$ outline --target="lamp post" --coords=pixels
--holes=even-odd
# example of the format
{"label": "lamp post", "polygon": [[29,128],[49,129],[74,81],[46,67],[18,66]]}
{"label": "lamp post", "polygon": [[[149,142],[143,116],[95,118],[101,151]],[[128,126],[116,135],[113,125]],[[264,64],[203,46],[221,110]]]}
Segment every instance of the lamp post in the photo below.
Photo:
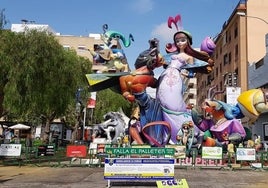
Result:
{"label": "lamp post", "polygon": [[81,109],[82,106],[83,108],[83,120],[82,135],[82,139],[84,142],[85,138],[85,134],[86,118],[86,106],[83,105],[81,98],[81,93],[83,90],[84,89],[80,88],[76,91],[76,112],[80,114],[79,115],[78,117],[80,117]]}
{"label": "lamp post", "polygon": [[268,25],[268,21],[264,20],[264,19],[259,17],[246,15],[245,12],[237,12],[237,15],[245,17],[254,18],[260,20]]}
{"label": "lamp post", "polygon": [[83,142],[85,139],[85,134],[86,120],[86,114],[87,110],[86,107],[84,107],[83,112],[84,117],[83,118],[83,128],[82,132],[83,136],[82,135]]}

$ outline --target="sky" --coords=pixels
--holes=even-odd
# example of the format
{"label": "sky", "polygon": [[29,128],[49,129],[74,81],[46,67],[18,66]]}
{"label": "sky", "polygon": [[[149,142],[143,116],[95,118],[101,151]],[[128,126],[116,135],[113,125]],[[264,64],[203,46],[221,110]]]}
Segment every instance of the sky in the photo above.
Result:
{"label": "sky", "polygon": [[174,24],[172,29],[168,28],[167,21],[169,17],[181,16],[181,24],[179,24],[181,28],[190,32],[193,38],[193,47],[198,48],[205,37],[215,37],[221,30],[223,24],[229,17],[240,0],[101,0],[10,0],[0,0],[0,10],[4,9],[4,13],[8,22],[5,28],[11,28],[11,24],[20,24],[22,19],[33,21],[37,24],[47,24],[55,31],[64,35],[87,36],[91,33],[103,33],[102,24],[108,24],[109,30],[118,31],[128,38],[129,34],[133,34],[134,41],[128,48],[123,48],[129,64],[132,69],[138,55],[149,47],[148,41],[153,38],[157,38],[159,41],[160,52],[164,53],[165,44],[172,41],[173,35],[176,31]]}

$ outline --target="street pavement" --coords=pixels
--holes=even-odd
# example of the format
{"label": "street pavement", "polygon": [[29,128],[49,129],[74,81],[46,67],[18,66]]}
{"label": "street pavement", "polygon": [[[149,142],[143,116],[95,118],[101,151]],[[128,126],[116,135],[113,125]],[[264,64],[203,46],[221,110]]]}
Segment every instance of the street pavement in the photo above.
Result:
{"label": "street pavement", "polygon": [[[108,182],[103,177],[104,169],[101,167],[55,167],[20,166],[0,166],[0,188],[20,188],[18,187],[36,188],[103,188],[107,187]],[[264,188],[268,188],[268,171],[258,169],[256,170],[251,169],[243,170],[217,169],[203,169],[197,168],[179,169],[175,168],[175,179],[186,179],[187,182],[190,188]],[[155,183],[137,182],[111,182],[111,187],[118,188],[123,187],[136,188],[157,187]]]}

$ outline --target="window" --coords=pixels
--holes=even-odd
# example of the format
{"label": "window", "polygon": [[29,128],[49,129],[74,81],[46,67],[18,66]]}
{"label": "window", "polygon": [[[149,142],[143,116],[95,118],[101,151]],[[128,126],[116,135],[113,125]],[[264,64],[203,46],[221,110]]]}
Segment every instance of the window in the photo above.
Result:
{"label": "window", "polygon": [[238,32],[237,23],[236,26],[234,30],[234,38],[237,38],[238,34]]}
{"label": "window", "polygon": [[189,93],[188,96],[189,99],[193,99],[194,98],[194,94],[193,93]]}
{"label": "window", "polygon": [[235,47],[235,61],[239,60],[238,59],[238,44],[236,44]]}
{"label": "window", "polygon": [[228,41],[230,44],[231,40],[231,31],[228,36]]}
{"label": "window", "polygon": [[84,45],[79,45],[77,49],[78,49],[78,52],[86,52],[87,51],[87,47]]}
{"label": "window", "polygon": [[223,83],[224,82],[220,81],[220,91],[224,90],[223,89]]}
{"label": "window", "polygon": [[232,56],[230,51],[229,56],[229,64],[231,64],[232,60]]}
{"label": "window", "polygon": [[68,45],[63,45],[63,47],[66,51],[70,50],[70,46]]}
{"label": "window", "polygon": [[224,46],[227,42],[227,33],[224,33],[223,36],[223,41],[222,46]]}
{"label": "window", "polygon": [[223,58],[224,65],[228,64],[229,58],[228,60],[228,55],[226,53]]}
{"label": "window", "polygon": [[255,64],[255,69],[257,69],[261,67],[264,63],[264,60],[262,59],[256,63]]}
{"label": "window", "polygon": [[188,88],[194,88],[194,84],[195,83],[191,82],[188,84]]}
{"label": "window", "polygon": [[207,78],[207,85],[210,85],[212,80],[213,80],[211,75],[208,75]]}
{"label": "window", "polygon": [[104,44],[94,44],[94,51],[96,51],[100,50],[104,48]]}

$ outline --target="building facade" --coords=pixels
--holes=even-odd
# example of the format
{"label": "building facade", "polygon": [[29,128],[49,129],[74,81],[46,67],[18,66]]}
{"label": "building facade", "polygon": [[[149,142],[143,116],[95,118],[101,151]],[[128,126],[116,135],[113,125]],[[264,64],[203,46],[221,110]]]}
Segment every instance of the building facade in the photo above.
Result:
{"label": "building facade", "polygon": [[[268,69],[268,34],[266,34],[265,39],[266,51],[266,55],[262,59],[257,62],[250,65],[249,68],[249,89],[256,88],[261,88],[268,93],[268,73],[267,75]],[[262,143],[263,142],[268,143],[268,111],[267,113],[261,114],[257,120],[252,127],[252,131],[256,134],[261,136]]]}
{"label": "building facade", "polygon": [[[267,88],[268,81],[267,76],[268,67],[267,64],[267,45],[265,36],[268,32],[268,16],[267,12],[268,8],[268,1],[264,0],[240,0],[227,21],[223,25],[221,30],[215,41],[216,45],[215,51],[213,55],[215,62],[214,71],[207,75],[198,75],[197,89],[197,104],[201,104],[207,96],[206,95],[207,90],[212,86],[217,85],[217,90],[224,91],[224,93],[216,96],[216,99],[226,102],[232,98],[232,94],[239,95],[239,93],[253,88]],[[256,132],[264,138],[263,128],[262,124],[268,121],[267,114],[263,114],[255,124],[252,128],[252,133]],[[244,126],[249,126],[246,117],[242,122]]]}
{"label": "building facade", "polygon": [[[268,9],[268,1],[260,0],[241,0],[232,13],[227,21],[223,24],[222,29],[215,42],[216,44],[216,48],[213,56],[215,61],[214,71],[207,75],[198,75],[198,79],[202,81],[198,83],[198,104],[207,96],[203,89],[207,89],[214,85],[218,85],[218,90],[225,90],[227,82],[226,84],[227,73],[235,73],[236,77],[236,82],[235,86],[240,87],[242,92],[248,89],[248,66],[257,62],[264,57],[266,53],[265,40],[265,35],[268,31],[268,24],[260,20],[252,18],[250,15],[254,15],[254,17],[260,17],[265,20],[268,19],[268,14],[266,13]],[[218,96],[219,99],[226,101],[226,95]],[[243,12],[246,16],[241,16],[236,13]]]}

